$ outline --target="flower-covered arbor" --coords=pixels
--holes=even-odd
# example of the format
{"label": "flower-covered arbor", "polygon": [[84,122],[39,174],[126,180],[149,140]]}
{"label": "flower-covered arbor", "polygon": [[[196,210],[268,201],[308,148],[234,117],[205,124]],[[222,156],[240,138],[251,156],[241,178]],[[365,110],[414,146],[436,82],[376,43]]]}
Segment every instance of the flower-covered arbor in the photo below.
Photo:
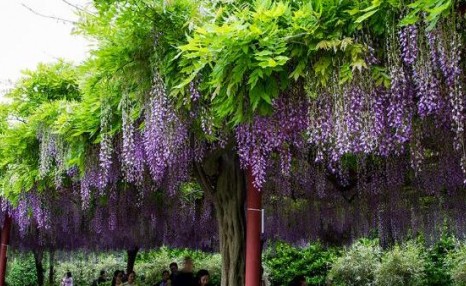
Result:
{"label": "flower-covered arbor", "polygon": [[[328,225],[348,230],[350,236],[364,234],[377,227],[381,236],[398,239],[408,232],[427,230],[415,222],[418,213],[433,212],[439,225],[444,217],[451,216],[461,230],[462,222],[454,219],[454,214],[465,208],[459,203],[446,213],[443,206],[436,208],[425,201],[456,197],[463,188],[465,175],[464,122],[464,61],[460,60],[464,49],[462,1],[422,0],[408,4],[398,0],[364,1],[199,1],[175,0],[171,1],[94,1],[95,11],[84,14],[77,30],[97,40],[97,46],[89,58],[78,70],[62,73],[58,70],[19,83],[11,93],[12,103],[2,109],[0,165],[0,181],[4,198],[2,208],[18,225],[18,235],[29,236],[38,244],[56,247],[127,247],[134,243],[144,247],[165,243],[198,247],[212,247],[216,230],[210,221],[215,213],[223,262],[222,285],[243,285],[245,224],[246,170],[250,170],[252,186],[263,192],[268,214],[269,235],[274,237],[278,234],[294,241],[313,236]],[[313,217],[327,213],[331,223],[317,222]],[[290,225],[302,226],[300,233],[290,230]],[[77,233],[84,237],[83,241],[71,239]],[[349,215],[355,218],[353,223],[344,221]]]}

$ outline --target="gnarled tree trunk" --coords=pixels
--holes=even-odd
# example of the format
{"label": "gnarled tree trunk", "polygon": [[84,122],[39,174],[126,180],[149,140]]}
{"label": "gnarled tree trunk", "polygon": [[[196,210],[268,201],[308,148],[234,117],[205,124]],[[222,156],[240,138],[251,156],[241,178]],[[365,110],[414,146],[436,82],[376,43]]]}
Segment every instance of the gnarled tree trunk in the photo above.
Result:
{"label": "gnarled tree trunk", "polygon": [[127,268],[126,273],[129,273],[133,271],[134,270],[134,266],[137,255],[139,248],[135,247],[135,248],[128,250],[127,251],[127,258],[128,256],[127,264]]}
{"label": "gnarled tree trunk", "polygon": [[244,173],[240,168],[238,157],[231,148],[216,155],[211,155],[201,164],[197,164],[196,167],[198,178],[204,191],[210,193],[213,197],[217,220],[220,242],[220,251],[222,258],[222,275],[221,286],[233,286],[244,285],[245,251],[245,216],[244,212],[245,196],[245,178]]}
{"label": "gnarled tree trunk", "polygon": [[51,249],[50,248],[49,255],[49,270],[48,285],[54,285],[54,262],[55,250]]}

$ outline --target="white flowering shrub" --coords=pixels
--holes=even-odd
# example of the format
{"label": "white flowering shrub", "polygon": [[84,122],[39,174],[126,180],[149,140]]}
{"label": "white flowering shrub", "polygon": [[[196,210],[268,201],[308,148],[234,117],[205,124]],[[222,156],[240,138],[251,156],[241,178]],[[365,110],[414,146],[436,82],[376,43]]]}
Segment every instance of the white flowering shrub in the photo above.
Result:
{"label": "white flowering shrub", "polygon": [[466,286],[466,244],[462,243],[461,245],[458,245],[456,251],[449,253],[446,260],[447,268],[450,269],[450,275],[453,283],[452,284],[456,286]]}
{"label": "white flowering shrub", "polygon": [[360,240],[352,245],[343,255],[334,262],[330,271],[327,277],[327,281],[330,285],[361,286],[374,285],[375,277],[375,270],[379,267],[382,251],[378,244],[378,240]]}
{"label": "white flowering shrub", "polygon": [[425,268],[426,260],[424,256],[425,252],[425,248],[417,242],[409,241],[400,246],[396,245],[394,248],[384,253],[382,259],[375,272],[375,285],[380,286],[415,286],[426,285],[426,278]]}
{"label": "white flowering shrub", "polygon": [[122,270],[126,269],[126,260],[124,254],[105,253],[97,255],[95,254],[88,254],[88,255],[76,252],[69,254],[70,259],[60,259],[55,265],[55,283],[57,286],[69,270],[72,274],[74,285],[78,286],[83,285],[90,285],[98,277],[100,270],[105,270],[107,273],[107,278],[110,280],[115,270]]}

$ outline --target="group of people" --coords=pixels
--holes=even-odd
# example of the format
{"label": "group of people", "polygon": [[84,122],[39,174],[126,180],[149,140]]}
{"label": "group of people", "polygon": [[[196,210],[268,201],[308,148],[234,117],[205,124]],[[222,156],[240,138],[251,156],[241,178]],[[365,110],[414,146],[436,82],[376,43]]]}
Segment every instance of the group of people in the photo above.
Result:
{"label": "group of people", "polygon": [[204,269],[199,270],[195,276],[193,270],[194,266],[193,261],[190,257],[185,257],[183,263],[183,268],[180,270],[178,270],[178,266],[176,262],[172,262],[169,266],[171,274],[168,270],[164,270],[162,274],[162,280],[153,286],[206,286],[209,281],[209,272]]}
{"label": "group of people", "polygon": [[[199,270],[195,276],[193,270],[194,266],[193,261],[190,257],[185,257],[183,263],[183,267],[179,272],[177,263],[173,262],[169,265],[170,271],[164,270],[162,274],[162,280],[155,284],[154,286],[206,286],[209,281],[209,272],[204,269]],[[126,274],[121,270],[116,270],[112,278],[111,286],[136,286],[136,274],[134,270]],[[92,286],[98,286],[107,282],[106,271],[102,270],[98,278],[92,282]],[[61,284],[65,286],[73,286],[73,284]],[[71,273],[68,272],[70,276],[71,278]]]}
{"label": "group of people", "polygon": [[[176,262],[173,262],[169,265],[170,271],[166,270],[162,271],[162,280],[155,284],[154,286],[206,286],[209,282],[209,272],[204,269],[199,270],[195,276],[193,270],[195,266],[191,257],[185,257],[183,263],[183,267],[180,271]],[[126,274],[121,270],[115,270],[112,280],[111,286],[136,286],[136,275],[135,271],[131,271]],[[289,286],[307,286],[305,276],[299,275],[294,278],[290,283]],[[98,278],[92,282],[92,286],[98,286],[107,282],[106,271],[102,269]],[[73,286],[72,272],[68,271],[62,281],[60,286]],[[262,281],[261,285],[265,285],[264,281]]]}
{"label": "group of people", "polygon": [[[116,270],[112,278],[111,285],[114,286],[135,286],[137,285],[135,281],[136,279],[136,275],[135,271],[131,271],[126,274],[125,274],[123,270]],[[106,276],[106,272],[105,270],[101,270],[98,278],[92,282],[91,286],[97,286],[102,285],[108,281]]]}

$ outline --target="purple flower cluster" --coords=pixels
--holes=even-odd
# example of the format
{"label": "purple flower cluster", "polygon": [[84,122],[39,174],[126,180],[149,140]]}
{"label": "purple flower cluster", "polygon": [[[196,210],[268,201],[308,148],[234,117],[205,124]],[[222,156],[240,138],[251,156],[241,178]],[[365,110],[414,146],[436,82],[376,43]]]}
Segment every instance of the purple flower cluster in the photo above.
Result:
{"label": "purple flower cluster", "polygon": [[201,96],[201,95],[197,87],[198,83],[193,81],[191,83],[190,81],[189,87],[190,97],[193,102],[195,102],[199,100]]}
{"label": "purple flower cluster", "polygon": [[121,157],[122,168],[122,172],[126,181],[132,183],[136,183],[141,186],[143,182],[143,176],[145,164],[144,144],[143,143],[142,137],[139,131],[135,129],[133,120],[131,118],[131,114],[127,100],[123,105],[122,120],[122,137],[123,137]]}
{"label": "purple flower cluster", "polygon": [[[448,100],[450,112],[452,130],[455,134],[454,146],[456,150],[460,151],[463,158],[466,158],[464,139],[465,109],[466,111],[465,104],[466,104],[464,91],[463,90],[463,85],[461,63],[461,59],[462,41],[460,33],[455,29],[451,30],[452,23],[448,22],[440,26],[437,32],[439,36],[434,39],[432,44],[437,48],[439,69],[444,77],[448,90]],[[466,177],[466,166],[463,166],[466,159],[461,161]]]}
{"label": "purple flower cluster", "polygon": [[388,125],[394,130],[394,141],[402,150],[403,144],[407,142],[411,135],[411,128],[413,112],[413,106],[414,102],[413,97],[413,89],[408,80],[402,66],[391,66],[390,75],[392,80],[391,85],[391,92],[387,114]]}
{"label": "purple flower cluster", "polygon": [[31,220],[29,216],[28,205],[27,199],[26,199],[24,195],[19,201],[17,206],[13,213],[13,217],[18,224],[19,228],[20,235],[23,236],[25,235],[26,231],[29,226],[31,222]]}
{"label": "purple flower cluster", "polygon": [[412,65],[416,60],[418,53],[418,30],[416,25],[411,25],[402,28],[398,33],[402,54],[401,54],[403,62],[408,65]]}
{"label": "purple flower cluster", "polygon": [[150,101],[146,107],[145,116],[145,126],[143,136],[144,147],[146,162],[153,180],[157,183],[161,184],[169,168],[181,161],[185,163],[189,161],[189,152],[185,151],[188,146],[188,133],[187,128],[175,113],[174,108],[168,100],[163,81],[159,76],[155,76]]}
{"label": "purple flower cluster", "polygon": [[102,192],[107,185],[109,181],[109,177],[112,166],[113,145],[112,138],[110,132],[112,128],[111,125],[111,110],[104,101],[101,108],[101,127],[100,125],[101,133],[101,137],[99,157],[99,163],[100,169],[99,176],[100,176],[98,188]]}
{"label": "purple flower cluster", "polygon": [[380,60],[376,57],[375,53],[375,49],[371,46],[369,44],[368,48],[368,52],[365,60],[367,64],[371,66],[374,65],[380,64]]}
{"label": "purple flower cluster", "polygon": [[[311,104],[309,112],[310,116],[308,129],[309,143],[317,147],[316,162],[326,161],[327,165],[335,172],[339,171],[338,163],[342,156],[349,153],[354,154],[375,154],[387,156],[394,151],[396,146],[402,146],[410,137],[410,121],[411,115],[405,107],[413,105],[412,101],[405,91],[405,83],[394,82],[392,90],[388,91],[381,87],[373,87],[355,83],[349,83],[340,90],[329,90],[323,91],[317,100]],[[364,77],[359,82],[368,81]]]}
{"label": "purple flower cluster", "polygon": [[99,189],[100,193],[103,189],[101,188],[102,184],[102,177],[98,166],[93,160],[89,158],[86,162],[85,171],[84,169],[84,174],[80,181],[80,191],[82,206],[83,209],[87,209],[91,200],[92,189]]}
{"label": "purple flower cluster", "polygon": [[414,71],[413,76],[417,89],[418,104],[417,108],[418,114],[422,117],[426,117],[430,115],[439,115],[440,111],[441,111],[444,104],[440,93],[440,83],[432,69],[432,66],[429,64],[425,64],[421,65],[418,65]]}
{"label": "purple flower cluster", "polygon": [[274,108],[275,112],[272,116],[266,117],[256,116],[251,124],[243,124],[237,127],[235,133],[238,149],[237,151],[239,155],[242,168],[251,167],[254,178],[253,184],[260,190],[265,182],[267,163],[272,152],[277,152],[281,154],[282,162],[282,173],[289,173],[291,163],[290,146],[301,148],[305,145],[303,134],[307,129],[308,123],[308,105],[306,100],[292,94],[288,98],[282,97],[274,101]]}
{"label": "purple flower cluster", "polygon": [[[59,136],[52,134],[48,131],[41,128],[37,135],[40,144],[39,163],[39,176],[44,177],[51,171],[53,167],[56,167],[55,173],[60,173],[64,171],[64,162],[65,150],[63,142]],[[61,183],[60,179],[57,183]]]}

